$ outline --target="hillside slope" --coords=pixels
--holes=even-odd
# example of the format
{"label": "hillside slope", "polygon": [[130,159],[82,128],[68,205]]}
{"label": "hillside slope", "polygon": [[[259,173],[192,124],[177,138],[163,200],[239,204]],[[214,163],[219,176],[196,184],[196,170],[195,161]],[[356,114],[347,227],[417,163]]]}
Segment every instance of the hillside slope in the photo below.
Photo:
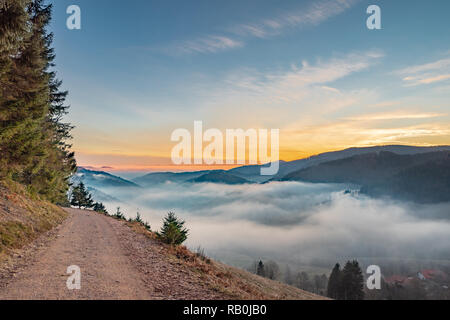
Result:
{"label": "hillside slope", "polygon": [[[266,177],[266,180],[278,180],[293,172],[321,164],[321,163],[338,160],[369,153],[390,152],[400,155],[409,155],[434,152],[439,151],[450,151],[450,146],[419,147],[403,145],[387,145],[383,146],[350,148],[342,150],[327,152],[312,156],[307,158],[290,161],[280,161],[280,168],[277,174],[272,177]],[[240,176],[239,173],[243,172],[247,175],[242,177],[252,180],[251,175],[255,176],[259,174],[259,170],[261,166],[244,166],[230,170],[234,174]]]}
{"label": "hillside slope", "polygon": [[[44,240],[40,239],[41,244],[33,249],[18,254],[8,268],[0,269],[0,299],[202,299],[322,299],[324,298],[275,281],[269,280],[217,262],[197,256],[184,247],[173,248],[155,239],[154,234],[146,230],[142,225],[115,219],[95,212],[72,209],[66,209],[70,216]],[[66,272],[69,265],[78,265],[81,271],[81,290],[68,290],[66,286],[68,276]]]}
{"label": "hillside slope", "polygon": [[87,185],[96,188],[139,188],[139,185],[133,182],[111,174],[103,171],[95,171],[86,169],[82,167],[78,167],[76,174],[72,176],[71,181],[72,183],[77,184],[80,182],[82,182]]}
{"label": "hillside slope", "polygon": [[379,196],[394,195],[399,198],[411,201],[429,203],[450,202],[450,157],[447,159],[441,159],[420,164],[404,169],[390,177],[384,181],[378,183],[364,185],[360,192],[373,196]]}
{"label": "hillside slope", "polygon": [[0,181],[0,263],[6,263],[14,253],[18,249],[30,243],[42,234],[50,230],[61,222],[67,217],[67,213],[60,208],[47,202],[36,199],[32,199],[23,186],[15,183]]}
{"label": "hillside slope", "polygon": [[388,196],[425,203],[450,201],[450,151],[444,151],[425,153],[400,155],[392,152],[383,151],[378,153],[369,153],[350,157],[338,160],[326,162],[291,173],[280,179],[284,181],[301,181],[319,183],[350,183],[362,186],[361,192],[375,196]]}

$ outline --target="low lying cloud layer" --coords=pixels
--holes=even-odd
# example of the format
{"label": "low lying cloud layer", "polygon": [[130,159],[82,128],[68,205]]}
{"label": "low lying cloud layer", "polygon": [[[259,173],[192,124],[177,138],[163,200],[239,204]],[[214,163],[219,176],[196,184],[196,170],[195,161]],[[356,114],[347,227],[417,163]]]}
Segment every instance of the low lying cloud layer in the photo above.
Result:
{"label": "low lying cloud layer", "polygon": [[[450,259],[450,204],[422,206],[386,200],[379,200],[345,193],[346,186],[333,184],[311,184],[295,182],[274,182],[261,185],[243,185],[235,186],[212,184],[178,184],[170,183],[147,189],[140,194],[130,196],[126,204],[122,204],[122,208],[130,216],[134,216],[138,207],[144,219],[151,223],[153,229],[158,229],[166,212],[172,210],[185,220],[190,233],[187,245],[194,248],[200,245],[212,256],[229,263],[243,264],[252,259],[263,258],[292,263],[310,263],[316,261],[336,261],[348,258],[376,258]],[[114,213],[116,204],[111,202],[108,209]],[[119,194],[111,194],[120,198]]]}

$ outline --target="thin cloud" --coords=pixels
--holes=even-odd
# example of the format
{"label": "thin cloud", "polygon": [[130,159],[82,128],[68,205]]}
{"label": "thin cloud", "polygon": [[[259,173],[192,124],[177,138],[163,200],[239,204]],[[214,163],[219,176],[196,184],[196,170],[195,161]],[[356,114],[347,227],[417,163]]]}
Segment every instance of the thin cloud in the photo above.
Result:
{"label": "thin cloud", "polygon": [[403,139],[430,136],[447,136],[450,134],[450,130],[435,124],[431,125],[422,125],[403,128],[374,129],[361,130],[359,134],[370,137],[366,140],[361,142],[362,145],[369,145],[384,144],[393,142],[402,141]]}
{"label": "thin cloud", "polygon": [[449,79],[450,79],[450,74],[442,74],[444,75],[429,76],[431,77],[421,78],[415,78],[413,77],[406,80],[407,81],[414,81],[415,84],[429,84],[442,81]]}
{"label": "thin cloud", "polygon": [[187,41],[176,47],[177,52],[184,53],[214,53],[220,51],[241,47],[243,46],[243,42],[235,40],[229,37],[223,36],[213,35],[190,41]]}
{"label": "thin cloud", "polygon": [[284,13],[274,18],[262,20],[262,21],[250,24],[243,24],[230,28],[230,31],[238,35],[251,37],[264,38],[280,34],[284,29],[310,26],[317,25],[332,17],[339,15],[356,4],[360,0],[340,0],[336,1],[328,0],[326,1],[315,1],[307,8],[294,12]]}
{"label": "thin cloud", "polygon": [[[444,123],[439,122],[425,123],[410,125],[402,125],[398,123],[394,123],[387,128],[386,120],[371,123],[366,121],[341,120],[343,121],[320,124],[306,125],[300,122],[293,123],[282,131],[283,136],[285,139],[282,144],[286,148],[290,148],[294,150],[300,146],[305,150],[317,150],[317,153],[324,151],[316,146],[328,146],[332,150],[344,149],[349,146],[359,147],[390,144],[410,144],[426,146],[429,145],[447,144],[450,136],[450,131]],[[393,121],[399,121],[394,118]]]}
{"label": "thin cloud", "polygon": [[178,54],[209,53],[214,53],[226,50],[243,47],[247,38],[258,38],[262,39],[277,35],[288,29],[317,25],[332,17],[339,15],[361,0],[325,0],[323,1],[314,1],[308,8],[293,12],[285,13],[273,18],[265,19],[255,23],[244,23],[228,28],[227,34],[220,34],[202,36],[196,39],[185,41],[178,45],[173,46],[167,51],[174,52]]}
{"label": "thin cloud", "polygon": [[425,85],[439,82],[444,81],[450,79],[450,58],[446,58],[440,60],[425,64],[412,66],[396,71],[395,73],[401,76],[405,86],[412,86]]}
{"label": "thin cloud", "polygon": [[412,74],[417,73],[426,72],[434,70],[441,70],[446,68],[450,68],[450,58],[445,58],[447,59],[442,59],[434,62],[408,67],[397,71],[397,73],[402,74]]}
{"label": "thin cloud", "polygon": [[446,114],[436,113],[413,113],[397,112],[395,113],[385,113],[371,114],[359,116],[345,118],[346,120],[359,121],[366,121],[387,120],[411,119],[425,119],[446,116]]}
{"label": "thin cloud", "polygon": [[340,94],[340,90],[325,85],[354,73],[367,69],[378,61],[384,54],[380,51],[372,51],[363,53],[351,53],[339,58],[333,58],[326,62],[320,61],[316,64],[312,65],[305,61],[300,66],[292,65],[290,69],[286,71],[277,73],[265,73],[253,72],[246,70],[234,74],[227,79],[228,84],[243,94],[245,93],[252,92],[264,97],[264,99],[283,101],[295,101],[302,100],[308,93],[312,86],[319,91]]}
{"label": "thin cloud", "polygon": [[[199,88],[203,99],[198,103],[198,107],[207,115],[209,119],[214,118],[208,125],[220,128],[236,127],[236,115],[239,115],[239,127],[249,127],[268,126],[267,115],[270,114],[270,122],[278,127],[283,128],[297,120],[305,124],[319,124],[321,116],[330,114],[344,108],[372,103],[377,99],[375,90],[367,89],[341,90],[335,82],[342,79],[367,70],[379,63],[384,55],[381,51],[374,50],[367,52],[353,52],[311,62],[305,61],[278,69],[263,71],[257,69],[241,68],[229,73],[224,79]],[[214,109],[214,117],[208,116]]]}

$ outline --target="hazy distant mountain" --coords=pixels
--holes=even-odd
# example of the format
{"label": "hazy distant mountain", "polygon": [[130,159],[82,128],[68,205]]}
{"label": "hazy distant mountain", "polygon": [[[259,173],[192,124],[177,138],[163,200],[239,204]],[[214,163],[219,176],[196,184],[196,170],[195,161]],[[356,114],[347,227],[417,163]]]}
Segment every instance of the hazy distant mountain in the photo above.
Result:
{"label": "hazy distant mountain", "polygon": [[450,146],[421,147],[397,145],[389,145],[385,146],[364,147],[358,148],[350,148],[339,151],[328,152],[302,159],[286,162],[281,162],[278,174],[272,177],[268,177],[268,180],[278,180],[290,173],[296,171],[325,162],[342,159],[357,155],[384,151],[395,153],[401,155],[425,153],[437,151],[450,151]]}
{"label": "hazy distant mountain", "polygon": [[279,171],[277,175],[273,176],[262,176],[260,173],[261,167],[269,165],[248,165],[235,168],[226,171],[220,170],[208,170],[188,172],[156,172],[150,173],[131,180],[140,185],[146,187],[167,182],[174,182],[178,183],[188,181],[209,173],[220,172],[225,172],[233,176],[244,179],[248,182],[260,183],[273,180],[279,180],[286,176],[287,174],[325,162],[347,158],[352,156],[370,153],[386,151],[395,153],[399,155],[403,155],[425,153],[436,151],[450,151],[450,146],[422,147],[394,145],[388,146],[381,146],[358,148],[351,148],[339,151],[323,153],[318,155],[303,159],[288,162],[284,161],[279,161]]}
{"label": "hazy distant mountain", "polygon": [[220,170],[215,170],[192,179],[186,181],[188,182],[201,183],[208,182],[212,183],[231,184],[244,184],[249,183],[251,182],[243,178],[233,175],[226,171]]}
{"label": "hazy distant mountain", "polygon": [[111,196],[93,187],[88,186],[87,189],[92,196],[94,200],[94,201],[99,202],[122,202],[118,198]]}
{"label": "hazy distant mountain", "polygon": [[[249,181],[256,182],[258,183],[266,181],[274,177],[272,176],[265,176],[261,175],[261,168],[263,167],[267,167],[270,165],[268,164],[264,165],[251,165],[243,166],[231,169],[227,171],[227,172],[239,177],[240,177]],[[280,160],[279,163],[279,167],[280,169],[285,166],[287,162]]]}
{"label": "hazy distant mountain", "polygon": [[450,201],[450,151],[446,151],[410,154],[406,153],[400,154],[383,151],[351,156],[347,158],[325,162],[287,174],[280,180],[285,181],[293,180],[298,181],[332,183],[352,183],[362,186],[361,191],[370,195],[390,195],[394,197],[422,202],[431,202]]}
{"label": "hazy distant mountain", "polygon": [[82,181],[86,185],[90,187],[97,188],[123,187],[132,188],[139,188],[140,186],[135,183],[114,175],[108,173],[103,171],[95,171],[86,169],[82,167],[78,167],[76,174],[71,178],[72,182],[76,184]]}
{"label": "hazy distant mountain", "polygon": [[133,179],[133,181],[142,186],[146,187],[167,182],[184,182],[190,179],[193,179],[200,176],[205,174],[211,172],[209,169],[204,171],[184,172],[157,172],[149,173],[143,176]]}
{"label": "hazy distant mountain", "polygon": [[362,192],[372,196],[378,196],[393,195],[397,198],[413,201],[427,203],[450,202],[450,156],[445,159],[439,159],[413,166],[403,170],[382,182],[374,184],[367,184],[362,188]]}

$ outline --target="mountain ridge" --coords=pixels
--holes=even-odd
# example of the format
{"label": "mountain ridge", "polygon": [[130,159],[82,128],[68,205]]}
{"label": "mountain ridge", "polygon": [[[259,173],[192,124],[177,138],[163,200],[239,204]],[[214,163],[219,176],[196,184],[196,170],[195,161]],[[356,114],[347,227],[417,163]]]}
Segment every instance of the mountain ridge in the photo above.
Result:
{"label": "mountain ridge", "polygon": [[438,151],[426,153],[410,154],[398,154],[386,151],[375,152],[357,155],[342,159],[325,162],[295,171],[283,177],[280,181],[298,181],[316,183],[349,183],[361,185],[361,192],[373,196],[389,196],[400,199],[426,203],[433,202],[443,202],[450,201],[450,151]]}
{"label": "mountain ridge", "polygon": [[71,183],[77,184],[82,182],[93,188],[102,187],[127,187],[140,188],[141,186],[136,183],[115,175],[109,173],[104,171],[90,170],[80,166],[77,169],[77,171],[71,179]]}
{"label": "mountain ridge", "polygon": [[269,164],[257,165],[246,165],[226,170],[207,170],[176,172],[151,172],[139,177],[132,179],[132,181],[140,185],[145,186],[167,182],[181,182],[200,177],[201,175],[208,174],[212,172],[224,172],[238,177],[254,183],[261,183],[279,180],[289,173],[324,162],[346,158],[355,155],[373,152],[387,151],[399,154],[410,154],[425,153],[435,151],[450,151],[450,146],[445,145],[424,147],[419,146],[397,145],[386,145],[384,146],[360,147],[353,147],[340,150],[327,152],[300,159],[289,161],[279,160],[279,172],[273,176],[260,176],[260,169]]}

